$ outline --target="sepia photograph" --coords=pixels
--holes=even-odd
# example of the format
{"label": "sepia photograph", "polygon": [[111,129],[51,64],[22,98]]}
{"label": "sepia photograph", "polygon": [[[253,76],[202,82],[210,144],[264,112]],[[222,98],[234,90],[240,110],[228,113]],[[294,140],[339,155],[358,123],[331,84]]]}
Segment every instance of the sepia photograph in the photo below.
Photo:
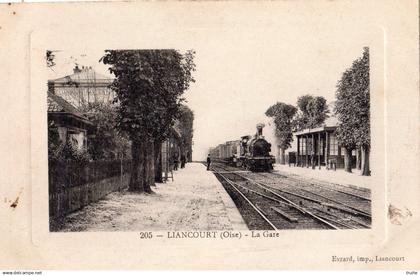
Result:
{"label": "sepia photograph", "polygon": [[[376,174],[370,170],[370,115],[369,48],[356,45],[334,50],[327,56],[318,54],[312,49],[291,47],[285,43],[281,56],[274,57],[266,47],[252,54],[253,49],[243,47],[243,52],[221,52],[219,65],[210,69],[205,62],[205,51],[165,49],[115,50],[73,52],[56,49],[47,50],[45,58],[51,77],[48,81],[48,173],[50,230],[61,232],[73,231],[208,230],[287,230],[294,229],[341,230],[369,229],[372,224],[370,178]],[[301,66],[314,65],[312,79],[295,83],[292,76],[297,76]],[[306,56],[300,60],[295,55]]]}

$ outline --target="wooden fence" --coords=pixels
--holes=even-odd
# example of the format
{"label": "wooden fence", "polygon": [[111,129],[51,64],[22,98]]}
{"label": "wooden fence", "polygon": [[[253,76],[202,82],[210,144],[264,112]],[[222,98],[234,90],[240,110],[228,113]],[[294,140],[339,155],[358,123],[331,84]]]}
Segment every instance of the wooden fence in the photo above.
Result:
{"label": "wooden fence", "polygon": [[128,187],[129,174],[131,162],[130,160],[116,161],[93,161],[82,165],[73,161],[49,161],[49,211],[50,221],[53,222],[69,213],[79,209],[93,202],[95,202],[112,192],[121,190]]}

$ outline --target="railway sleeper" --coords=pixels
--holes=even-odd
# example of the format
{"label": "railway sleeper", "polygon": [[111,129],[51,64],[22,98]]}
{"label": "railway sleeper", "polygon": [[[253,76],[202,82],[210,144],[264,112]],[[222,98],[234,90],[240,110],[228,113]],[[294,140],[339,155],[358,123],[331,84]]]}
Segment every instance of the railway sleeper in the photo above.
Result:
{"label": "railway sleeper", "polygon": [[333,219],[324,215],[325,214],[320,214],[319,217],[333,223],[335,223],[345,228],[350,229],[356,229],[358,228],[350,224],[343,222],[346,220],[341,218],[337,219]]}
{"label": "railway sleeper", "polygon": [[[249,182],[253,182],[257,185],[261,187],[274,195],[285,201],[287,205],[294,208],[298,210],[302,213],[310,216],[325,224],[334,229],[339,229],[338,227],[316,215],[315,215],[306,209],[289,200],[283,196],[277,193],[272,190],[269,189],[267,185],[256,182],[245,177],[243,178],[249,181]],[[283,190],[281,190],[276,189],[281,192]],[[251,191],[254,192],[256,191]]]}
{"label": "railway sleeper", "polygon": [[280,209],[276,207],[271,207],[271,209],[275,212],[288,220],[288,221],[293,222],[298,222],[298,219],[293,217],[292,217],[286,213],[284,212]]}
{"label": "railway sleeper", "polygon": [[333,217],[334,219],[332,219],[330,218],[333,222],[334,220],[335,219],[336,222],[349,222],[353,221],[350,217],[346,217],[340,216],[336,214],[330,212],[326,213],[319,209],[315,209],[320,212],[321,212],[324,217],[325,218],[329,218],[326,216],[325,215],[331,216],[329,217]]}
{"label": "railway sleeper", "polygon": [[307,209],[294,203],[281,195],[269,189],[266,189],[270,192],[276,196],[284,200],[288,203],[288,205],[298,210],[303,214],[310,216],[315,219],[325,224],[334,229],[339,229],[338,227],[332,224],[318,216],[314,214]]}
{"label": "railway sleeper", "polygon": [[343,207],[338,205],[327,203],[321,203],[321,205],[331,208],[337,209],[342,211],[345,212],[355,215],[359,215],[366,216],[370,218],[370,215],[366,213],[359,211],[352,210],[351,208]]}
{"label": "railway sleeper", "polygon": [[277,202],[277,203],[285,205],[290,207],[290,205],[289,204],[279,200],[273,197],[265,195],[257,191],[252,190],[248,188],[235,183],[234,184],[243,189],[248,193],[253,193],[260,196],[272,201]]}
{"label": "railway sleeper", "polygon": [[[344,217],[334,214],[330,212],[327,213],[323,212],[326,213],[321,215],[326,219],[325,214],[333,217],[337,220],[335,221],[341,224],[341,225],[346,226],[353,229],[360,228],[353,225],[343,224],[343,222],[351,222],[356,223],[361,226],[365,228],[370,228],[370,225],[367,224],[357,220],[350,216]],[[322,214],[323,210],[315,208],[313,208],[314,210],[319,211],[320,211]]]}

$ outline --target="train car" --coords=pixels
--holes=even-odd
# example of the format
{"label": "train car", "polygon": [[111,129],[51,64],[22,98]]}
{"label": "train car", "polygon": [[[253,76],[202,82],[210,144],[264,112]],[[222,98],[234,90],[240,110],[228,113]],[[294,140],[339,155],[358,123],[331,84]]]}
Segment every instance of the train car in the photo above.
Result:
{"label": "train car", "polygon": [[238,157],[240,154],[240,145],[241,141],[239,140],[235,140],[231,141],[228,141],[224,144],[226,144],[227,158],[225,158],[226,163],[227,163],[232,166],[237,166],[237,161]]}
{"label": "train car", "polygon": [[228,148],[226,144],[220,144],[215,147],[210,148],[209,151],[210,156],[213,162],[222,162],[226,163],[228,162],[227,160],[229,157],[229,152]]}
{"label": "train car", "polygon": [[263,124],[257,124],[257,133],[253,136],[247,135],[242,137],[241,140],[237,140],[229,141],[223,144],[220,144],[216,147],[210,150],[212,159],[215,161],[223,162],[236,167],[242,167],[249,170],[257,172],[258,171],[271,171],[275,162],[275,158],[270,154],[271,150],[271,144],[266,140],[262,134]]}
{"label": "train car", "polygon": [[210,158],[214,159],[216,156],[216,149],[215,147],[211,147],[211,149],[210,147],[208,153],[210,156]]}

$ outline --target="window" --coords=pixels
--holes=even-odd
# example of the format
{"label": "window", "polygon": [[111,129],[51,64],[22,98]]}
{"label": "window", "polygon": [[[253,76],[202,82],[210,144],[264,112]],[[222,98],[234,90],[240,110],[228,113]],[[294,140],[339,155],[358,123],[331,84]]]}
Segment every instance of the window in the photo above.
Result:
{"label": "window", "polygon": [[330,134],[329,138],[330,144],[330,155],[334,156],[338,155],[338,145],[337,140],[334,134]]}
{"label": "window", "polygon": [[315,153],[320,154],[322,155],[323,153],[323,140],[322,138],[318,140],[317,152]]}
{"label": "window", "polygon": [[306,155],[306,140],[302,138],[301,147],[301,151],[302,153],[300,154],[305,155]]}

